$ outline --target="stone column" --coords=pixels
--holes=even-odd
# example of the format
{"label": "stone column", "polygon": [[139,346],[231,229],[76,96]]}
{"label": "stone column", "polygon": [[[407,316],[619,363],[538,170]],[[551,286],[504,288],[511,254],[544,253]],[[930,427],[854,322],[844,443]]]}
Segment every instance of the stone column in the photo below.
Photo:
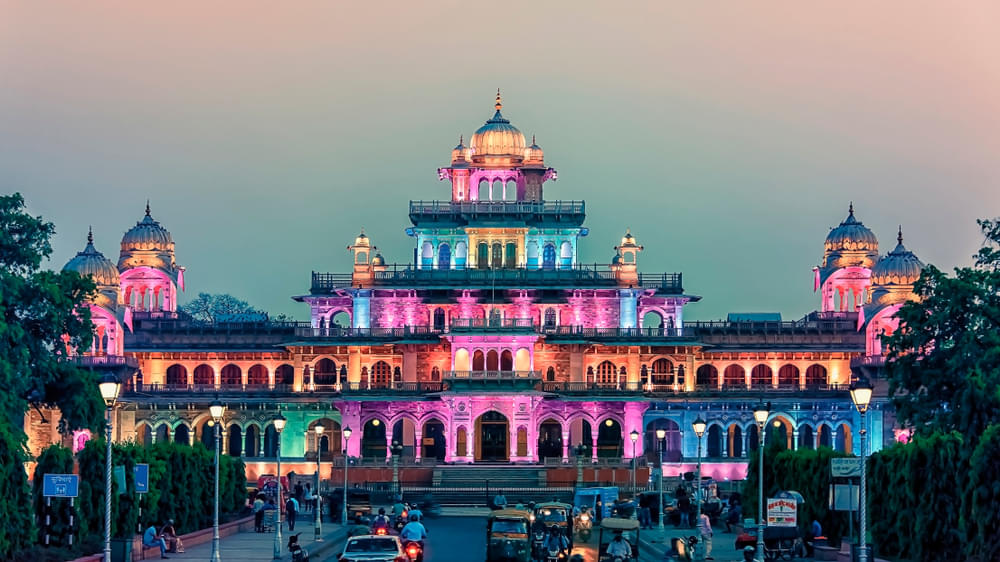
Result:
{"label": "stone column", "polygon": [[797,450],[799,447],[799,432],[797,429],[793,431],[793,450]]}
{"label": "stone column", "polygon": [[393,441],[394,436],[393,429],[389,424],[386,424],[386,451],[385,453],[386,457],[386,461],[391,462],[392,455],[391,448]]}
{"label": "stone column", "polygon": [[568,463],[569,459],[570,436],[570,432],[568,428],[564,427],[562,430],[562,463]]}
{"label": "stone column", "polygon": [[415,441],[414,446],[414,457],[416,462],[420,462],[422,457],[422,428],[418,427],[415,427],[414,432],[414,437]]}
{"label": "stone column", "polygon": [[592,446],[591,461],[596,464],[597,461],[597,447],[599,431],[599,423],[596,423],[591,426],[592,442]]}

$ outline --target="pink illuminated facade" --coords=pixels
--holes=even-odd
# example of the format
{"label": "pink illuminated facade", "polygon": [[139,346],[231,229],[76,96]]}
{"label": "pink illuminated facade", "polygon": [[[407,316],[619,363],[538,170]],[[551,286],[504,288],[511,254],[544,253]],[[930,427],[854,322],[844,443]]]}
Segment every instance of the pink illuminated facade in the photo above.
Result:
{"label": "pink illuminated facade", "polygon": [[[581,264],[577,249],[587,235],[584,201],[546,200],[545,188],[558,178],[533,138],[531,143],[503,116],[499,93],[493,116],[464,143],[464,137],[439,172],[448,199],[409,201],[413,255],[390,264],[363,231],[349,246],[350,270],[343,273],[312,273],[309,293],[294,297],[309,309],[309,322],[199,324],[176,312],[177,291],[183,289],[184,269],[175,265],[173,239],[148,213],[123,239],[117,268],[89,245],[67,267],[84,257],[98,265],[72,268],[95,275],[105,289],[93,306],[96,327],[109,337],[94,353],[124,355],[139,367],[119,410],[121,438],[212,442],[207,405],[217,395],[228,403],[224,448],[246,460],[252,474],[273,472],[275,433],[271,421],[279,409],[289,420],[281,441],[283,462],[311,462],[320,450],[385,463],[392,443],[402,444],[404,459],[419,465],[495,463],[542,464],[553,467],[628,462],[634,455],[652,463],[661,458],[668,475],[690,470],[698,444],[690,423],[699,416],[707,420],[705,471],[720,478],[743,478],[748,452],[757,446],[752,411],[760,399],[773,403],[771,420],[791,448],[826,446],[854,452],[858,419],[846,389],[860,368],[877,378],[881,352],[878,336],[895,328],[893,314],[908,297],[922,264],[901,245],[880,259],[876,237],[850,213],[827,237],[822,265],[813,270],[821,308],[797,321],[783,321],[776,315],[733,315],[719,322],[685,322],[684,309],[702,298],[685,291],[681,273],[650,273],[640,270],[641,244],[627,229],[607,264]],[[874,450],[894,439],[891,415],[878,399],[868,417]],[[659,454],[653,435],[658,427],[668,432]],[[327,430],[318,443],[311,429],[320,422]],[[350,442],[343,443],[341,427],[354,429]]]}

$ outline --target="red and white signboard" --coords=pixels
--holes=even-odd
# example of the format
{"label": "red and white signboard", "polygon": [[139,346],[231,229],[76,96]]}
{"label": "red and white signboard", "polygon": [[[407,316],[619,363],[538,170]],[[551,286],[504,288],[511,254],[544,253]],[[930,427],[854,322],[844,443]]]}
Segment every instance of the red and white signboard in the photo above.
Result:
{"label": "red and white signboard", "polygon": [[767,498],[767,525],[775,527],[797,527],[797,507],[795,498]]}

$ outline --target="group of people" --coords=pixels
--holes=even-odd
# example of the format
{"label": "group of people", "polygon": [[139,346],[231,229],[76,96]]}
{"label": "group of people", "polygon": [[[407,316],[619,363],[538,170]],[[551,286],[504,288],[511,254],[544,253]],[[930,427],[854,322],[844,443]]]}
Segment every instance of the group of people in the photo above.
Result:
{"label": "group of people", "polygon": [[[288,494],[284,504],[284,519],[290,532],[294,530],[298,513],[311,513],[316,507],[317,497],[313,492],[310,484],[306,483],[304,487],[301,483],[296,483],[293,494]],[[255,532],[267,532],[268,530],[265,520],[266,512],[278,510],[273,495],[255,492],[252,497],[251,510],[255,520]]]}
{"label": "group of people", "polygon": [[183,542],[176,532],[173,519],[167,519],[158,529],[154,522],[148,526],[143,534],[142,542],[145,547],[160,547],[161,559],[167,559],[166,552],[180,553],[184,552]]}

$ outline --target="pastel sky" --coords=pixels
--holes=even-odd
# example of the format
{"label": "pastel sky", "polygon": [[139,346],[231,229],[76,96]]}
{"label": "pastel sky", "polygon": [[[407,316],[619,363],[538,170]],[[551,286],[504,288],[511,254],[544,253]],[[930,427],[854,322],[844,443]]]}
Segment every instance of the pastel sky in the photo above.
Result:
{"label": "pastel sky", "polygon": [[582,247],[582,261],[607,263],[627,226],[646,247],[639,264],[646,272],[683,271],[687,290],[705,298],[688,309],[688,318],[715,319],[729,312],[779,311],[790,320],[819,307],[810,269],[820,261],[825,234],[845,217],[849,200],[888,252],[901,222],[908,247],[924,260],[948,268],[967,263],[982,241],[975,218],[1000,215],[1000,2],[541,2],[375,1],[49,2],[0,0],[0,192],[22,191],[32,211],[57,224],[52,267],[58,268],[84,246],[87,226],[93,224],[97,248],[116,260],[121,234],[141,218],[146,199],[176,241],[178,262],[187,267],[187,299],[201,291],[230,293],[275,313],[308,314],[288,297],[308,291],[310,270],[349,272],[348,245],[362,225],[390,262],[411,259],[407,200],[449,197],[449,187],[435,176],[462,132],[467,137],[490,116],[496,87],[503,89],[505,116],[541,145],[560,179],[547,187],[546,199],[586,199],[590,232]]}

